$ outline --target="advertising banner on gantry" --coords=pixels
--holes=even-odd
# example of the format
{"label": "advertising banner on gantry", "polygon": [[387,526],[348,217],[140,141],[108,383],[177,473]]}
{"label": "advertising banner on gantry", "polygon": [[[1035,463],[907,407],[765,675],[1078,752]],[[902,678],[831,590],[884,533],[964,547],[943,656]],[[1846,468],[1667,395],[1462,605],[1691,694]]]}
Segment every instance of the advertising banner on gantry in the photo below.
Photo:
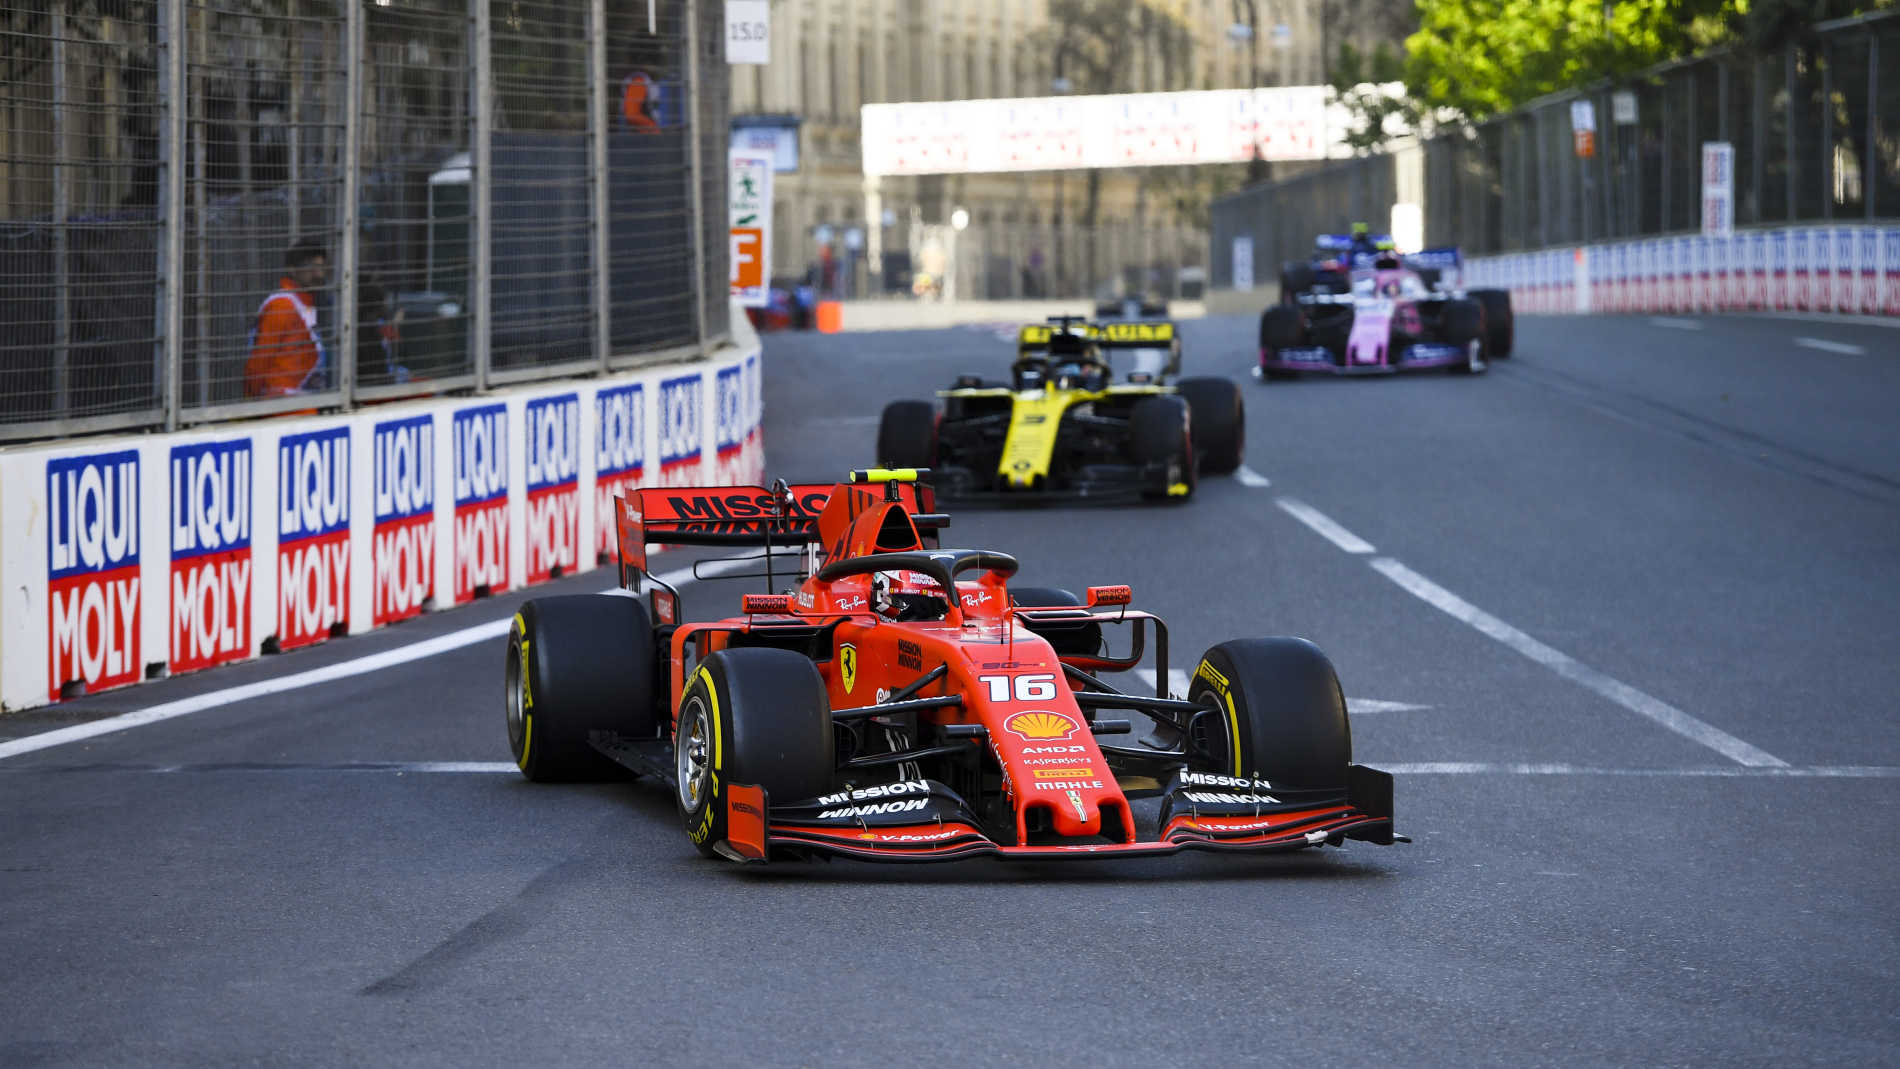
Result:
{"label": "advertising banner on gantry", "polygon": [[1328,103],[1326,86],[1293,87],[1064,97],[1019,98],[866,105],[861,108],[863,171],[866,176],[996,172],[1198,164],[1264,160],[1308,160],[1350,155],[1343,139],[1355,122],[1341,106]]}

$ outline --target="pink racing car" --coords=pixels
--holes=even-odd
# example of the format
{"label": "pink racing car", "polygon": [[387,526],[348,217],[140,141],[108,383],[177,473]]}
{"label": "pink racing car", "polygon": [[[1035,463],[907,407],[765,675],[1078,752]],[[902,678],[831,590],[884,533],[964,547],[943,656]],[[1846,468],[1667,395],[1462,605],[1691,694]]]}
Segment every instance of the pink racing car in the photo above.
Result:
{"label": "pink racing car", "polygon": [[1290,378],[1305,372],[1340,374],[1384,374],[1437,367],[1475,375],[1486,370],[1488,360],[1509,356],[1515,329],[1507,290],[1463,291],[1443,286],[1443,274],[1458,267],[1456,250],[1435,250],[1420,257],[1441,257],[1438,263],[1422,265],[1417,257],[1382,256],[1369,268],[1352,272],[1350,293],[1309,292],[1265,310],[1261,316],[1258,376],[1264,379]]}

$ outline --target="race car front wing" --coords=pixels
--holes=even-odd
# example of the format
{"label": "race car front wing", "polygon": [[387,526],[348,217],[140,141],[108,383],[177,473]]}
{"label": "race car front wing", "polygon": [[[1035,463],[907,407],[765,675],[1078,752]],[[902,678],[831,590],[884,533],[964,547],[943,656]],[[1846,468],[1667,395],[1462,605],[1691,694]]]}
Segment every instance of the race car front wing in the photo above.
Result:
{"label": "race car front wing", "polygon": [[911,780],[774,806],[759,786],[736,786],[728,794],[728,839],[718,852],[737,861],[765,861],[775,857],[834,855],[879,862],[935,862],[986,856],[1018,861],[1075,860],[1168,855],[1183,851],[1274,852],[1340,844],[1349,839],[1381,844],[1410,841],[1393,833],[1391,775],[1354,764],[1345,791],[1275,789],[1264,781],[1181,772],[1163,795],[1157,839],[1126,842],[1038,842],[1005,846],[988,837],[962,797],[934,780]]}

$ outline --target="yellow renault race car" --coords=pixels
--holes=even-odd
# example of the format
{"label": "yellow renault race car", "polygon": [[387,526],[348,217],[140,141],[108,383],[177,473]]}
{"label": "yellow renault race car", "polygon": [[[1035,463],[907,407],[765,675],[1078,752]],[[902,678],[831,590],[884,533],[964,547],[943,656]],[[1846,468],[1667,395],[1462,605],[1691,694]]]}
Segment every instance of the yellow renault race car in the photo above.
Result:
{"label": "yellow renault race car", "polygon": [[[891,402],[882,413],[878,441],[878,461],[890,467],[928,467],[941,497],[1002,502],[1057,499],[1184,499],[1192,494],[1199,473],[1229,473],[1241,465],[1244,448],[1244,405],[1239,387],[1228,379],[1205,377],[1168,381],[1179,366],[1179,343],[1174,324],[1165,321],[1097,323],[1066,316],[1022,327],[1009,383],[992,383],[967,374],[939,394],[943,407],[922,399]],[[1117,351],[1142,359],[1117,382],[1109,357]]]}

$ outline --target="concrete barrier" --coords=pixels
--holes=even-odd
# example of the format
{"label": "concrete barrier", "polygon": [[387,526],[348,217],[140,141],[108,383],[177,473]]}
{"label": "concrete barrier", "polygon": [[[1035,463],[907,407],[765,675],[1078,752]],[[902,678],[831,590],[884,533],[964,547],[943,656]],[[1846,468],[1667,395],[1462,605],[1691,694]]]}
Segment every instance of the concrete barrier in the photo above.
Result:
{"label": "concrete barrier", "polygon": [[595,378],[536,383],[483,395],[375,406],[344,414],[217,425],[178,433],[75,439],[0,450],[0,706],[15,709],[362,632],[439,608],[596,567],[613,548],[611,498],[626,486],[756,482],[762,474],[760,345],[735,308],[735,344],[704,361]]}
{"label": "concrete barrier", "polygon": [[1838,225],[1769,228],[1740,231],[1726,238],[1683,235],[1475,258],[1466,264],[1466,285],[1510,289],[1515,310],[1527,314],[1655,313],[1699,314],[1744,311],[1780,311],[1851,315],[1900,316],[1900,226]]}

